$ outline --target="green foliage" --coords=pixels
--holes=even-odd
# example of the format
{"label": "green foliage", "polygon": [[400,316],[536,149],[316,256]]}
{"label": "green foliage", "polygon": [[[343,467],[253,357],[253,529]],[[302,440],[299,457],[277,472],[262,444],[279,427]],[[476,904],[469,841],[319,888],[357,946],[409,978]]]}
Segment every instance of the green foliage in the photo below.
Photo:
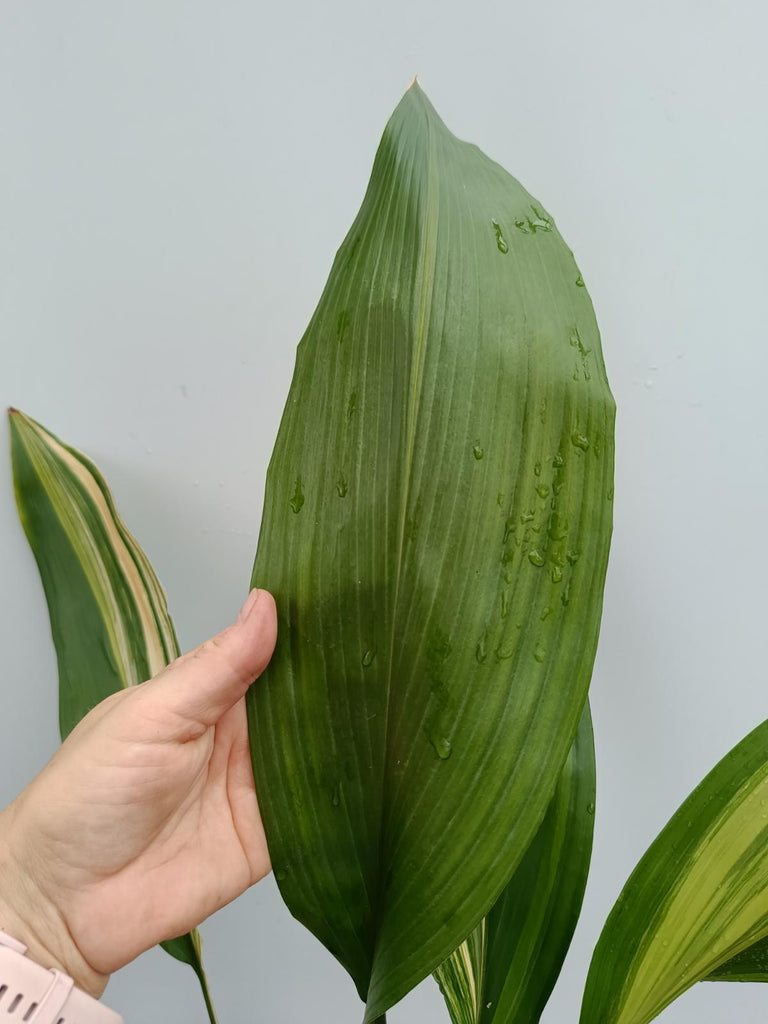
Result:
{"label": "green foliage", "polygon": [[587,706],[543,823],[498,901],[471,936],[435,973],[455,1024],[534,1024],[539,1020],[562,967],[581,909],[591,853],[595,808],[595,760],[591,716]]}
{"label": "green foliage", "polygon": [[280,640],[263,684],[248,693],[254,771],[277,879],[289,908],[345,966],[367,1004],[366,1021],[373,1021],[448,957],[495,903],[541,824],[575,734],[587,691],[596,647],[611,527],[614,403],[608,388],[592,306],[575,262],[549,214],[501,167],[448,131],[419,87],[411,87],[385,129],[363,205],[337,256],[322,297],[299,347],[294,377],[268,473],[264,514],[252,581],[277,597]]}
{"label": "green foliage", "polygon": [[[38,565],[46,595],[59,670],[59,714],[62,739],[99,702],[116,690],[147,680],[180,654],[162,587],[145,555],[120,518],[106,482],[93,463],[18,410],[9,411],[14,481],[18,513]],[[216,1023],[202,961],[202,943],[197,930],[161,944],[169,954],[193,967],[199,979],[211,1022]]]}
{"label": "green foliage", "polygon": [[[591,851],[595,803],[594,745],[587,693],[597,640],[611,528],[614,412],[592,306],[571,253],[545,209],[496,163],[451,134],[414,83],[387,124],[361,210],[337,255],[323,295],[298,350],[295,373],[268,474],[263,521],[252,581],[277,596],[280,641],[265,681],[247,697],[253,764],[276,877],[289,908],[346,967],[366,1005],[365,1021],[383,1023],[386,1010],[434,970],[454,1024],[536,1024],[560,971],[580,910]],[[687,799],[643,857],[615,905],[595,950],[582,1007],[581,1024],[645,1024],[697,980],[768,980],[768,725],[766,721],[732,750]],[[61,736],[108,694],[152,676],[179,654],[162,587],[147,559],[118,515],[108,487],[93,463],[20,412],[10,410],[12,451],[18,511],[41,572],[59,664]],[[197,931],[162,944],[198,974],[213,1022]]]}
{"label": "green foliage", "polygon": [[[739,954],[768,936],[768,719],[728,753],[684,802],[637,865],[606,922],[592,960],[582,1008],[581,1024],[647,1024],[684,990],[730,961],[727,971],[739,971]],[[751,951],[750,958],[759,967],[763,943]]]}

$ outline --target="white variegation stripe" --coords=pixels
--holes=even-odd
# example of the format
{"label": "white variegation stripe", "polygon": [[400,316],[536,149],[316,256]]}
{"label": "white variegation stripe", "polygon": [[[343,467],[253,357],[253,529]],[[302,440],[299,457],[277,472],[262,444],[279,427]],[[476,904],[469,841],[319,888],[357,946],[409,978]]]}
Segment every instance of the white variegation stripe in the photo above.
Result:
{"label": "white variegation stripe", "polygon": [[486,919],[484,918],[473,932],[434,973],[446,1000],[446,1004],[454,1024],[479,1024],[482,1005],[486,951]]}
{"label": "white variegation stripe", "polygon": [[[143,643],[151,676],[156,674],[168,663],[158,631],[158,623],[148,594],[131,551],[116,525],[117,512],[111,510],[100,487],[84,463],[37,423],[19,413],[26,429],[19,432],[25,447],[72,546],[77,555],[90,586],[100,606],[120,677],[126,687],[142,682],[132,658],[127,626],[124,620],[98,545],[84,516],[73,499],[62,500],[63,489],[55,474],[55,463],[60,463],[81,485],[99,518],[109,540],[111,548],[135,603],[141,627]],[[134,552],[139,548],[134,541]]]}
{"label": "white variegation stripe", "polygon": [[163,665],[177,658],[180,653],[177,636],[167,606],[167,596],[149,560],[132,534],[126,528],[113,507],[112,512],[125,543],[134,558],[141,574],[147,596],[152,606],[154,616],[163,649]]}

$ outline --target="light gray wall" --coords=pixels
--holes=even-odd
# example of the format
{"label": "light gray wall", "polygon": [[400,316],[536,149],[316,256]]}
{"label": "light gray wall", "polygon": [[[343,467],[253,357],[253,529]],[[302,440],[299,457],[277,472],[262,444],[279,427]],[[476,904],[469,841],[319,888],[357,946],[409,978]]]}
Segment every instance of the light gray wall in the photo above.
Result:
{"label": "light gray wall", "polygon": [[[766,380],[768,376],[766,137],[766,8],[755,0],[456,2],[449,0],[335,0],[294,3],[1,0],[0,19],[0,403],[17,405],[93,456],[111,482],[121,510],[160,573],[185,647],[195,645],[230,620],[246,591],[258,528],[264,476],[300,336],[314,307],[336,250],[360,203],[381,128],[415,72],[450,127],[503,163],[549,208],[576,254],[596,307],[619,411],[615,534],[601,643],[593,686],[599,777],[596,846],[584,913],[546,1024],[574,1024],[588,961],[602,922],[632,866],[676,806],[719,757],[766,715]],[[207,963],[223,1024],[359,1021],[360,1005],[339,967],[285,911],[270,878],[205,924]],[[15,514],[6,446],[0,453],[0,641],[6,662],[0,680],[0,804],[9,801],[56,746],[56,674],[41,588]],[[154,950],[113,978],[105,998],[131,1021],[183,1024],[204,1020],[191,972]],[[755,1024],[768,1020],[768,992],[761,986],[698,985],[663,1015],[664,1024]],[[392,1024],[446,1021],[436,989],[429,981],[391,1013]]]}

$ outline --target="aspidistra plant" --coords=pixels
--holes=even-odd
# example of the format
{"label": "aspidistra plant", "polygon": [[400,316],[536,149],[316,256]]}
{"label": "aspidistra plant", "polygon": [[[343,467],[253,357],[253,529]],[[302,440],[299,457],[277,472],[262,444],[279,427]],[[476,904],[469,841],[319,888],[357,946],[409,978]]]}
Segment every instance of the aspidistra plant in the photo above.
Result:
{"label": "aspidistra plant", "polygon": [[[295,374],[268,473],[264,515],[252,581],[274,591],[280,615],[278,647],[264,682],[248,695],[254,771],[278,885],[290,909],[346,967],[366,1005],[364,1022],[383,1021],[386,1010],[434,970],[454,1024],[536,1024],[553,988],[579,915],[589,864],[595,808],[595,761],[587,691],[596,647],[611,528],[614,412],[592,306],[581,275],[549,212],[500,166],[450,133],[415,83],[386,126],[363,205],[334,262],[325,290],[298,350]],[[767,722],[725,757],[672,819],[633,873],[597,945],[584,999],[581,1024],[646,1024],[695,980],[766,979],[768,864],[764,804],[768,806]],[[110,689],[144,679],[179,651],[162,590],[146,558],[118,517],[105,483],[93,464],[28,418],[11,415],[17,501],[44,580],[59,659],[63,734]],[[189,959],[204,979],[194,939]]]}
{"label": "aspidistra plant", "polygon": [[[597,947],[587,986],[582,1020],[643,1024],[696,981],[768,981],[766,818],[768,803],[768,721],[734,748],[684,803],[644,857],[619,898]],[[105,481],[92,462],[23,414],[11,413],[16,498],[45,583],[60,669],[63,735],[89,708],[114,688],[138,681],[177,650],[160,585],[145,556],[119,517]],[[594,815],[594,753],[587,708],[542,824],[498,901],[469,937],[436,971],[453,1024],[537,1022],[561,967],[578,915],[589,863]],[[194,933],[163,946],[202,975],[199,941]],[[118,579],[133,564],[145,584],[120,612],[127,593]],[[141,657],[122,662],[115,652],[142,643],[148,634],[156,638]],[[111,578],[114,601],[95,581]],[[99,663],[97,651],[112,651]],[[91,617],[93,601],[102,614]]]}

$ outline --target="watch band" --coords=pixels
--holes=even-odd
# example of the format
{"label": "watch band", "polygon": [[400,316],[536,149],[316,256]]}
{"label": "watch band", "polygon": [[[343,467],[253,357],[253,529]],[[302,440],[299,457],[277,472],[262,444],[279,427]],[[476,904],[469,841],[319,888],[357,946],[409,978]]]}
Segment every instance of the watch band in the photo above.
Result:
{"label": "watch band", "polygon": [[113,1024],[124,1024],[122,1017],[83,991],[75,987],[73,979],[58,969],[47,969],[25,956],[27,946],[0,930],[0,1020],[15,1024]]}

